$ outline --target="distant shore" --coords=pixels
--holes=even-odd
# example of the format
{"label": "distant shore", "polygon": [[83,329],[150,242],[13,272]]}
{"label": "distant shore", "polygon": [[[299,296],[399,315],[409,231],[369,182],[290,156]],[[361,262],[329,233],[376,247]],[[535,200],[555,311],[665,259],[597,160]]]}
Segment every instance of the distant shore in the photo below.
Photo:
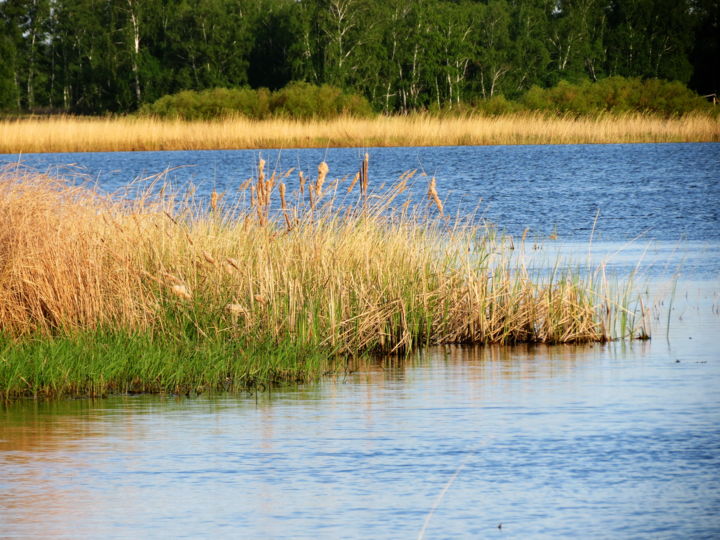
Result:
{"label": "distant shore", "polygon": [[476,145],[649,143],[672,142],[720,142],[720,119],[702,115],[673,118],[636,114],[589,117],[557,117],[533,112],[499,116],[439,117],[421,114],[406,116],[380,116],[368,119],[344,117],[330,120],[292,120],[286,119],[252,120],[237,118],[212,121],[161,120],[147,117],[91,117],[57,116],[0,120],[0,153],[133,151],[342,147],[433,146]]}

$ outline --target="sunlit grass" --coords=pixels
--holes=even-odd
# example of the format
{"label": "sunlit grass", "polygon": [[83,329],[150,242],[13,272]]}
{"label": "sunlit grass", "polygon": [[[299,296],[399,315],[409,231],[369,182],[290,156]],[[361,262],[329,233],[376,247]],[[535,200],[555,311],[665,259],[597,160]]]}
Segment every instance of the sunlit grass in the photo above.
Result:
{"label": "sunlit grass", "polygon": [[[180,391],[236,388],[285,381],[305,380],[342,367],[346,359],[366,355],[405,352],[430,344],[576,343],[646,335],[627,288],[614,292],[601,271],[578,272],[556,269],[544,275],[527,269],[511,243],[470,219],[445,217],[434,181],[407,173],[380,197],[371,193],[365,160],[356,177],[332,181],[323,162],[314,176],[301,173],[266,174],[261,161],[257,177],[240,185],[234,195],[214,193],[207,201],[174,191],[160,179],[147,190],[131,199],[108,196],[33,172],[9,168],[0,179],[0,392],[7,399],[23,395],[96,395],[114,391]],[[428,182],[428,199],[414,203],[403,199],[409,182]]]}
{"label": "sunlit grass", "polygon": [[0,153],[223,149],[289,147],[343,147],[524,144],[671,142],[720,141],[720,119],[701,115],[667,119],[655,116],[632,114],[621,116],[608,115],[597,117],[561,117],[525,113],[493,117],[438,117],[422,115],[299,121],[280,119],[257,121],[240,118],[199,122],[177,121],[138,117],[101,118],[69,117],[30,118],[0,121]]}

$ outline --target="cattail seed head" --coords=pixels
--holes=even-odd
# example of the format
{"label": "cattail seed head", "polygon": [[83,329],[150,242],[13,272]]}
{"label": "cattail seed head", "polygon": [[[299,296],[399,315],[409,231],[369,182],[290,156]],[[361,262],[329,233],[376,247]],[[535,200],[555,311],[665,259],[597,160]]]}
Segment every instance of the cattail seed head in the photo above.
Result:
{"label": "cattail seed head", "polygon": [[326,176],[329,171],[329,167],[326,162],[322,161],[318,167],[318,176],[316,184],[316,193],[318,197],[322,196],[322,187],[325,180]]}
{"label": "cattail seed head", "polygon": [[226,257],[226,262],[231,266],[237,270],[240,270],[240,265],[238,261],[236,259],[228,257],[227,259]]}
{"label": "cattail seed head", "polygon": [[216,265],[216,261],[209,252],[205,251],[203,251],[202,254],[205,260],[209,263],[213,265]]}
{"label": "cattail seed head", "polygon": [[286,210],[287,206],[285,197],[286,191],[286,187],[285,185],[282,181],[279,185],[279,190],[281,202],[281,206],[282,210]]}
{"label": "cattail seed head", "polygon": [[441,215],[443,214],[443,206],[442,202],[439,197],[436,187],[436,181],[435,177],[432,177],[428,190],[428,198],[434,202],[438,209]]}

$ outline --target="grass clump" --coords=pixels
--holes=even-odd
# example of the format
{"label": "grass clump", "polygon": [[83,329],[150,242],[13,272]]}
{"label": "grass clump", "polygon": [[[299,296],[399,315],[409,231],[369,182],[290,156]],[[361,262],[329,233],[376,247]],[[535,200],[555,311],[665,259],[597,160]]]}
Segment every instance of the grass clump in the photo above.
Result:
{"label": "grass clump", "polygon": [[208,201],[181,193],[160,182],[133,197],[107,196],[48,176],[13,168],[0,175],[0,393],[6,400],[23,396],[100,395],[110,392],[175,392],[238,388],[314,378],[329,370],[341,369],[346,359],[376,354],[405,352],[427,344],[556,343],[599,341],[642,334],[626,297],[611,293],[601,273],[554,272],[545,276],[529,271],[503,238],[470,220],[445,218],[434,180],[430,180],[427,203],[402,200],[409,183],[419,181],[411,171],[381,195],[370,193],[367,156],[355,177],[331,181],[327,164],[321,162],[316,175],[266,173],[261,160],[257,177],[240,184],[238,197],[213,192]]}

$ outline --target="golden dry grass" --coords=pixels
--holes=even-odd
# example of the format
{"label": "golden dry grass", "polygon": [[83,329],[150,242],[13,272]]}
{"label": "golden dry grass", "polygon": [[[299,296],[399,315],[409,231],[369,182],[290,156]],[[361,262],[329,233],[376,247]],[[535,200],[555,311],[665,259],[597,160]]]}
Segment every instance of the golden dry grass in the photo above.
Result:
{"label": "golden dry grass", "polygon": [[[215,337],[230,340],[282,342],[289,339],[336,356],[407,350],[423,343],[453,343],[582,342],[638,335],[627,305],[613,295],[600,273],[581,278],[571,273],[543,278],[531,275],[505,240],[473,224],[441,217],[434,203],[438,193],[431,182],[428,200],[413,209],[407,203],[393,213],[391,203],[412,178],[408,173],[381,199],[375,200],[359,187],[347,195],[351,182],[324,181],[329,169],[322,163],[315,178],[298,175],[306,180],[304,190],[286,194],[287,175],[259,174],[234,203],[219,193],[208,201],[181,199],[162,188],[131,201],[108,197],[35,173],[11,168],[0,176],[0,332],[9,336],[62,335],[107,328],[170,336],[190,332],[198,338]],[[270,211],[271,199],[280,193],[286,200]]]}
{"label": "golden dry grass", "polygon": [[368,119],[347,118],[301,121],[278,119],[256,121],[239,118],[205,122],[174,121],[135,117],[103,118],[69,117],[32,118],[0,121],[0,153],[162,150],[230,149],[284,147],[343,147],[523,144],[677,142],[720,141],[720,120],[705,116],[692,116],[668,119],[645,115],[605,116],[594,118],[551,117],[527,113],[495,117],[438,118],[427,115],[380,117]]}

